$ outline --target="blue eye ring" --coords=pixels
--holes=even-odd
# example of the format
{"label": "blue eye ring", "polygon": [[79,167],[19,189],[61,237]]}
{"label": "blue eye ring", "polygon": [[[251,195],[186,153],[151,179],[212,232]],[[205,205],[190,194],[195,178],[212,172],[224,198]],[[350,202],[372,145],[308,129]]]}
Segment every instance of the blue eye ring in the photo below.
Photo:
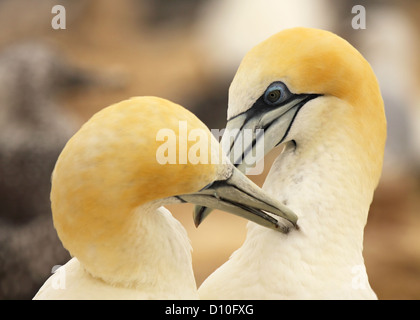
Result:
{"label": "blue eye ring", "polygon": [[289,91],[284,83],[280,82],[274,82],[267,88],[264,94],[264,102],[269,105],[272,106],[277,106],[283,102],[288,98],[290,92]]}

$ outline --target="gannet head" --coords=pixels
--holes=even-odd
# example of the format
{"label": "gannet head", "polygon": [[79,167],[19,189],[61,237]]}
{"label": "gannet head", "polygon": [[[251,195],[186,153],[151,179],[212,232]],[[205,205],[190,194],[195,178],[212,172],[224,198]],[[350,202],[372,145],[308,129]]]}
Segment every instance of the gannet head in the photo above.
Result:
{"label": "gannet head", "polygon": [[[137,97],[113,105],[98,112],[69,140],[58,159],[52,177],[51,203],[55,228],[64,246],[85,265],[94,266],[94,258],[108,256],[119,250],[109,250],[110,246],[118,248],[119,235],[141,206],[158,206],[171,202],[189,202],[221,209],[244,217],[271,228],[282,228],[275,219],[265,214],[263,210],[280,215],[296,223],[296,217],[276,201],[266,195],[227,161],[219,162],[219,144],[215,141],[207,127],[190,112],[178,105],[163,99],[152,97]],[[189,158],[184,164],[179,161],[184,151],[189,155],[209,151],[201,163],[192,163]],[[158,157],[173,152],[176,156],[176,164],[162,164]],[[199,138],[203,148],[198,151],[196,142]],[[159,155],[159,151],[165,143],[167,148]]]}
{"label": "gannet head", "polygon": [[[237,168],[243,171],[254,164],[273,148],[281,143],[291,142],[293,148],[300,148],[311,143],[314,139],[324,139],[335,131],[334,126],[345,128],[365,158],[365,172],[376,187],[381,173],[386,133],[386,122],[380,90],[375,76],[369,64],[358,51],[343,39],[327,31],[300,27],[282,31],[272,36],[250,50],[243,59],[229,89],[228,120],[225,133],[222,139],[223,148]],[[254,131],[253,139],[241,148],[242,152],[236,155],[234,145],[242,142],[243,133],[247,129]],[[201,221],[209,214],[201,209]],[[264,135],[255,134],[256,129],[264,129]],[[262,144],[264,153],[256,152]],[[200,213],[200,207],[195,210]]]}
{"label": "gannet head", "polygon": [[[293,28],[277,33],[255,47],[246,54],[232,82],[229,92],[228,120],[227,129],[237,128],[239,123],[242,128],[264,128],[265,153],[280,143],[293,141],[297,144],[322,130],[324,123],[337,121],[339,117],[349,119],[349,129],[358,132],[357,136],[370,140],[365,146],[373,161],[382,163],[384,145],[386,137],[386,123],[380,90],[375,76],[369,64],[358,51],[343,39],[328,31],[306,28]],[[238,167],[242,168],[248,164],[244,160]]]}

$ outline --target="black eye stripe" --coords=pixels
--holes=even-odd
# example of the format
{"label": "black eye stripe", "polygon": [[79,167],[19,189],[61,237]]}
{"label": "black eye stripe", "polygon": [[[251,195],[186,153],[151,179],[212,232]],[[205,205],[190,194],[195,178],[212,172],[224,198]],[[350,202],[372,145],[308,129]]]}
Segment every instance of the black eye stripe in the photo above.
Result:
{"label": "black eye stripe", "polygon": [[[279,107],[300,96],[295,94],[291,93],[287,87],[283,82],[277,81],[269,85],[265,91],[255,102],[251,108],[228,119],[227,121],[230,121],[235,118],[244,114],[247,114],[247,119],[254,117],[258,114],[262,114],[270,110],[274,107]],[[265,97],[269,89],[274,87],[276,85],[282,85],[285,89],[283,94],[284,96],[282,100],[275,104],[267,104]]]}
{"label": "black eye stripe", "polygon": [[[232,117],[227,119],[228,122],[242,115],[246,114],[246,120],[240,129],[241,130],[245,123],[249,119],[269,111],[273,109],[273,107],[276,108],[282,107],[282,106],[287,104],[293,100],[306,97],[310,98],[308,101],[319,96],[322,96],[322,94],[309,93],[305,94],[296,94],[292,93],[284,83],[280,81],[277,81],[270,84],[264,92],[254,103],[251,108]],[[283,91],[283,97],[275,104],[271,103],[269,104],[265,101],[265,97],[269,89],[275,87],[276,85],[282,87]]]}
{"label": "black eye stripe", "polygon": [[[294,108],[298,108],[288,126],[286,131],[283,137],[279,141],[276,145],[277,146],[282,143],[287,136],[295,120],[297,115],[303,106],[308,102],[322,95],[320,94],[291,94],[291,96],[285,101],[275,108],[280,108],[291,101],[300,99],[300,102],[297,102]],[[240,127],[239,131],[241,131],[248,121],[253,118],[258,117],[265,113],[273,110],[273,107],[267,105],[263,100],[263,96],[261,96],[254,104],[250,109],[239,115],[245,114],[246,118]],[[243,157],[239,160],[243,160],[246,156],[246,153],[253,149],[257,141],[258,140],[253,140],[252,143],[251,148],[248,148],[241,157]],[[260,129],[267,130],[274,122],[270,122]],[[230,153],[235,145],[234,144],[230,145]],[[238,115],[228,120],[229,121],[238,116]],[[234,165],[237,166],[237,164]]]}
{"label": "black eye stripe", "polygon": [[[257,99],[252,107],[248,110],[240,113],[232,117],[227,119],[227,121],[231,121],[233,119],[246,113],[255,113],[252,111],[256,111],[258,113],[262,113],[269,110],[274,106],[278,107],[282,105],[287,103],[300,95],[292,94],[284,83],[280,81],[277,81],[270,84],[261,96]],[[283,96],[282,101],[280,101],[275,104],[271,103],[267,104],[265,97],[267,95],[267,91],[277,85],[282,86],[283,88]]]}

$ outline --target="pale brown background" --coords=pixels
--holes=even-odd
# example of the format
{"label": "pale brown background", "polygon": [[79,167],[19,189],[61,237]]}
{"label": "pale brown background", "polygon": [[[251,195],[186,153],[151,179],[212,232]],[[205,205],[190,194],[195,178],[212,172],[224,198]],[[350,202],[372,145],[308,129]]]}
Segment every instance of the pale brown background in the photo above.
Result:
{"label": "pale brown background", "polygon": [[[304,19],[300,15],[288,17],[300,11],[292,10],[290,6],[301,1],[281,1],[282,7],[271,8],[273,1],[257,1],[268,11],[278,15],[278,20],[285,20],[284,24],[264,26],[265,18],[247,10],[247,5],[239,6],[235,16],[240,20],[249,22],[247,27],[238,28],[234,20],[227,21],[223,5],[216,1],[89,0],[56,1],[0,0],[0,51],[22,42],[37,42],[58,50],[60,59],[100,80],[95,85],[83,85],[58,92],[55,101],[60,108],[65,108],[76,120],[76,129],[94,113],[107,105],[136,95],[157,95],[174,101],[192,110],[211,128],[223,128],[226,116],[228,86],[243,55],[249,47],[264,39],[256,30],[261,27],[268,36]],[[365,232],[364,254],[370,281],[380,299],[420,299],[420,167],[416,157],[407,157],[414,148],[406,141],[418,141],[420,137],[410,132],[398,132],[408,127],[405,122],[392,122],[393,110],[387,116],[393,127],[397,158],[385,167],[383,179],[376,193]],[[407,99],[406,118],[411,119],[419,114],[419,71],[420,7],[418,1],[345,1],[346,5],[326,0],[326,10],[311,13],[312,27],[326,27],[349,40],[368,58],[380,78],[383,93],[392,95],[389,101],[395,102],[397,110],[401,109],[398,93]],[[176,218],[180,220],[187,230],[193,246],[193,263],[198,285],[234,251],[245,238],[246,221],[223,212],[215,212],[197,229],[193,226],[191,205],[178,205],[169,207]],[[43,266],[42,270],[29,280],[19,277],[11,283],[6,282],[25,263],[21,262],[8,271],[6,263],[14,259],[13,251],[0,257],[0,263],[6,270],[0,271],[0,299],[31,298],[39,285],[47,278],[53,265],[64,263],[68,258]],[[351,28],[352,4],[364,4],[367,12],[367,30],[355,30]],[[53,30],[51,26],[51,7],[56,4],[63,4],[67,10],[66,30]],[[19,232],[29,225],[7,224],[0,219],[0,225],[11,234],[6,237],[19,236],[15,243],[30,243],[31,232]],[[31,248],[34,257],[42,259],[48,247]],[[393,85],[402,82],[409,84],[393,95]],[[275,155],[276,149],[266,159],[264,168],[268,169]],[[267,169],[263,175],[251,177],[261,186],[264,180]],[[409,66],[407,74],[401,73],[400,59]],[[382,13],[386,28],[377,25]],[[36,282],[30,290],[26,290],[27,281]],[[394,56],[387,53],[397,50]],[[0,209],[0,216],[6,213]]]}

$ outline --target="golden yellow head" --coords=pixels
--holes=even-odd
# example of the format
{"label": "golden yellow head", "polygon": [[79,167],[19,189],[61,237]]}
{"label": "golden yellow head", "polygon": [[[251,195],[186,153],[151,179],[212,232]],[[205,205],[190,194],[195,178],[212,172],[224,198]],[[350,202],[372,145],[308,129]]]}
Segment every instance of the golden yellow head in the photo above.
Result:
{"label": "golden yellow head", "polygon": [[[323,30],[299,27],[285,30],[274,35],[256,46],[248,52],[244,58],[230,87],[230,96],[243,97],[229,103],[235,103],[230,107],[228,119],[249,107],[249,102],[254,101],[262,94],[269,84],[275,81],[283,81],[293,93],[314,93],[334,96],[347,101],[356,107],[360,101],[367,102],[372,101],[373,104],[380,104],[381,98],[376,78],[369,64],[357,50],[345,40],[330,32]],[[247,88],[253,88],[249,91],[244,90],[244,82]]]}
{"label": "golden yellow head", "polygon": [[250,50],[243,59],[229,90],[228,129],[240,128],[265,128],[265,153],[281,142],[293,140],[296,144],[315,138],[324,139],[330,133],[336,132],[335,128],[345,128],[353,141],[352,145],[360,147],[360,151],[369,156],[367,162],[371,162],[373,175],[378,178],[380,173],[386,136],[386,122],[382,98],[376,77],[370,65],[356,49],[343,39],[328,31],[300,27],[282,31],[272,36]]}
{"label": "golden yellow head", "polygon": [[[179,154],[179,143],[185,143],[187,150],[195,143],[188,140],[188,134],[196,128],[210,139],[210,132],[204,124],[189,111],[178,105],[163,99],[152,97],[137,97],[109,106],[96,114],[69,140],[58,159],[52,177],[51,203],[55,227],[64,245],[71,253],[83,261],[92,255],[87,248],[96,246],[96,252],[99,245],[112,240],[117,247],[117,239],[112,239],[113,235],[117,238],[126,223],[131,220],[134,209],[148,202],[181,194],[196,192],[216,179],[221,167],[210,162],[192,165],[188,162],[179,164],[160,164],[157,158],[158,149],[166,142],[158,140],[158,131],[163,129],[174,134],[176,140],[169,147],[175,148],[177,159]],[[185,132],[179,133],[180,123],[185,124]]]}
{"label": "golden yellow head", "polygon": [[[164,142],[157,139],[159,130],[164,129],[176,134],[176,145],[172,145],[178,159],[180,137],[179,133],[180,123],[185,123],[187,136],[192,129],[200,129],[210,137],[210,133],[206,126],[190,112],[178,105],[166,100],[153,97],[140,97],[120,102],[102,110],[93,116],[69,141],[58,159],[52,179],[52,192],[51,196],[53,206],[58,200],[61,205],[64,197],[72,202],[73,210],[113,206],[117,208],[123,203],[133,208],[150,201],[175,195],[197,191],[213,180],[216,174],[216,167],[210,163],[193,165],[189,163],[162,164],[157,160],[158,149]],[[189,148],[194,144],[185,137],[186,147]]]}

